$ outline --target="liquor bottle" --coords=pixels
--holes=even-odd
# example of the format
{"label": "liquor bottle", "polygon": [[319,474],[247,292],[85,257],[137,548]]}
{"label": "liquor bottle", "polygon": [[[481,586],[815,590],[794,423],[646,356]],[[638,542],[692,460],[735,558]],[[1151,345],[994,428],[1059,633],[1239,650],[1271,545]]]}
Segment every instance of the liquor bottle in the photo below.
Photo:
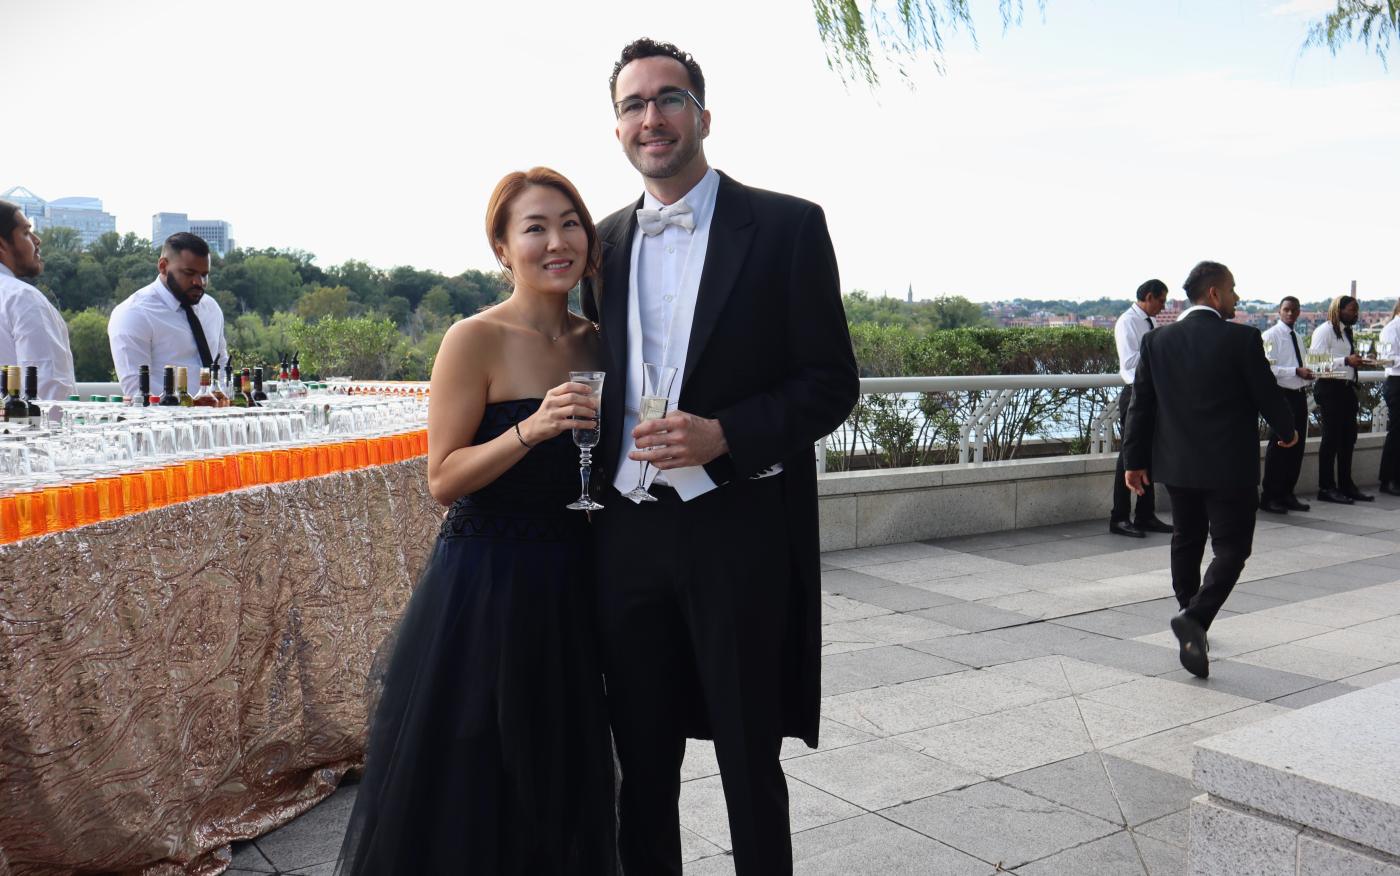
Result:
{"label": "liquor bottle", "polygon": [[193,406],[193,398],[188,391],[188,369],[184,366],[177,366],[177,393],[179,406],[186,407]]}
{"label": "liquor bottle", "polygon": [[309,394],[309,390],[302,381],[299,370],[299,355],[294,353],[292,358],[291,371],[289,381],[289,397],[296,398],[304,398]]}
{"label": "liquor bottle", "polygon": [[251,402],[244,390],[243,378],[243,374],[235,374],[233,380],[233,393],[230,399],[230,405],[242,408],[247,408],[251,406]]}
{"label": "liquor bottle", "polygon": [[163,391],[158,402],[158,406],[180,406],[180,399],[176,392],[175,366],[165,366],[163,372]]}
{"label": "liquor bottle", "polygon": [[242,381],[242,388],[249,401],[249,407],[256,407],[257,403],[253,396],[253,388],[252,369],[248,367],[244,367],[241,371]]}
{"label": "liquor bottle", "polygon": [[280,368],[275,389],[269,387],[269,398],[289,398],[293,397],[291,391],[291,381],[288,370],[288,361],[287,357],[284,353],[280,363]]}
{"label": "liquor bottle", "polygon": [[200,371],[200,384],[199,389],[192,400],[192,406],[201,407],[217,407],[218,401],[213,392],[212,385],[211,370],[203,367]]}
{"label": "liquor bottle", "polygon": [[4,419],[7,425],[7,430],[23,429],[30,425],[29,407],[22,397],[21,386],[20,367],[12,365],[6,367],[6,391],[4,407]]}
{"label": "liquor bottle", "polygon": [[262,403],[267,401],[268,397],[264,390],[263,383],[263,367],[256,367],[253,373],[253,384],[254,388],[251,396],[254,406],[262,406]]}
{"label": "liquor bottle", "polygon": [[220,370],[218,366],[218,359],[216,356],[211,374],[211,387],[216,403],[215,407],[229,407],[229,397],[225,389]]}
{"label": "liquor bottle", "polygon": [[150,365],[140,365],[138,375],[138,383],[139,387],[138,394],[132,397],[129,403],[133,406],[138,406],[147,407],[151,405],[151,396]]}
{"label": "liquor bottle", "polygon": [[37,403],[38,397],[38,388],[37,366],[25,366],[24,379],[24,396],[29,412],[31,428],[38,429],[45,425],[45,419],[43,413]]}

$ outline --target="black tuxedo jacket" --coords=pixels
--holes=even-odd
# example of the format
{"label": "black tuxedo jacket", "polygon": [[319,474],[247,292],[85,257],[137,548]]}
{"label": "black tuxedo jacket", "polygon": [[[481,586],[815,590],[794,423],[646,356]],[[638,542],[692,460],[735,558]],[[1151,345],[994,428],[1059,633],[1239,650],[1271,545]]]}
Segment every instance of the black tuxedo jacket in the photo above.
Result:
{"label": "black tuxedo jacket", "polygon": [[[801,199],[745,186],[721,174],[678,402],[679,410],[720,421],[731,452],[704,467],[719,488],[782,462],[783,499],[765,513],[782,516],[788,528],[791,551],[794,617],[789,618],[783,683],[784,733],[816,744],[821,646],[819,548],[814,443],[842,424],[858,397],[858,373],[840,295],[836,260],[821,207]],[[599,222],[604,264],[600,282],[583,284],[584,314],[600,323],[608,379],[604,385],[602,434],[596,458],[599,482],[610,485],[623,443],[620,415],[625,401],[630,260],[640,200]]]}
{"label": "black tuxedo jacket", "polygon": [[1244,489],[1259,484],[1259,415],[1263,417],[1280,437],[1295,433],[1291,411],[1269,368],[1257,329],[1228,321],[1209,311],[1195,311],[1174,323],[1148,333],[1143,337],[1122,449],[1125,469],[1147,469],[1152,482],[1195,489]]}

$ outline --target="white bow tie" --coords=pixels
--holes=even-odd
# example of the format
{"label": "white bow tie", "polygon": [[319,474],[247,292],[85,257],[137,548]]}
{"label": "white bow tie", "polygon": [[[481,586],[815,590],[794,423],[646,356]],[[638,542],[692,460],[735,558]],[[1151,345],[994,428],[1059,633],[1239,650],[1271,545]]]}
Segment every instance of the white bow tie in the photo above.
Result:
{"label": "white bow tie", "polygon": [[695,223],[691,208],[683,199],[672,204],[664,206],[658,210],[643,208],[635,210],[639,226],[646,236],[653,236],[662,232],[669,223],[690,231],[694,231]]}

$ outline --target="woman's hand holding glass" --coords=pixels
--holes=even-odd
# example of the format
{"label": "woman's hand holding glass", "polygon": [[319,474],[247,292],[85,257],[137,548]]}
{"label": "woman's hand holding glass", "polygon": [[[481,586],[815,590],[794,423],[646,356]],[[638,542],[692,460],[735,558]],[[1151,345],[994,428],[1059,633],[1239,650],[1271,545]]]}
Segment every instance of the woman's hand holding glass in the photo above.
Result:
{"label": "woman's hand holding glass", "polygon": [[597,421],[600,398],[584,383],[571,381],[549,389],[536,412],[520,423],[521,436],[526,443],[533,446],[578,427],[580,420]]}

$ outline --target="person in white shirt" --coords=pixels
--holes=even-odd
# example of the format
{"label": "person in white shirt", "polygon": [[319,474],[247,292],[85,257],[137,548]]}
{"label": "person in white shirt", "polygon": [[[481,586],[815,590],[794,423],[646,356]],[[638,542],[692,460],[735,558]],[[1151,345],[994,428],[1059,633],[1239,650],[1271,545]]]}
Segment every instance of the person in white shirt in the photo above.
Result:
{"label": "person in white shirt", "polygon": [[39,381],[38,392],[42,400],[63,400],[75,391],[75,371],[66,323],[58,311],[38,289],[19,278],[38,276],[42,271],[41,240],[33,231],[32,224],[18,205],[0,200],[0,363],[37,367]]}
{"label": "person in white shirt", "polygon": [[158,264],[159,276],[153,283],[135,292],[114,309],[108,323],[109,341],[117,374],[127,399],[139,395],[139,369],[147,364],[154,375],[166,366],[185,366],[191,375],[199,375],[199,369],[228,361],[228,349],[224,334],[224,318],[218,302],[205,294],[210,264],[210,251],[207,243],[196,235],[181,231],[164,241]]}
{"label": "person in white shirt", "polygon": [[[1136,301],[1116,321],[1114,332],[1120,367],[1119,372],[1126,386],[1121,392],[1119,401],[1120,436],[1124,436],[1142,337],[1155,327],[1153,320],[1165,307],[1168,289],[1163,281],[1152,279],[1140,284],[1136,293]],[[1131,516],[1131,494],[1125,484],[1123,461],[1120,453],[1113,482],[1113,502],[1109,524],[1110,533],[1143,539],[1147,532],[1171,533],[1172,527],[1155,516],[1155,492],[1149,484],[1137,501],[1136,514]]]}
{"label": "person in white shirt", "polygon": [[[1300,312],[1300,302],[1296,297],[1287,296],[1280,302],[1278,322],[1262,333],[1262,341],[1272,349],[1274,364],[1270,367],[1292,411],[1295,430],[1299,436],[1306,436],[1308,420],[1307,387],[1316,377],[1306,365],[1294,327]],[[1305,442],[1301,440],[1286,448],[1279,445],[1283,437],[1273,432],[1267,448],[1259,508],[1267,512],[1281,514],[1292,511],[1310,511],[1310,506],[1297,498],[1294,494],[1304,455]]]}
{"label": "person in white shirt", "polygon": [[1390,495],[1400,495],[1400,428],[1396,428],[1396,420],[1400,418],[1400,364],[1394,364],[1400,361],[1400,301],[1396,302],[1391,317],[1380,334],[1380,348],[1383,358],[1390,358],[1393,363],[1385,368],[1386,378],[1383,387],[1383,394],[1389,413],[1386,437],[1382,452],[1379,471],[1380,491]]}
{"label": "person in white shirt", "polygon": [[1363,361],[1354,344],[1353,328],[1359,317],[1359,302],[1352,296],[1344,295],[1335,299],[1328,311],[1328,320],[1315,328],[1310,345],[1310,352],[1329,356],[1334,369],[1345,371],[1345,379],[1320,379],[1313,393],[1321,413],[1322,434],[1319,449],[1319,501],[1351,505],[1356,501],[1374,501],[1374,496],[1359,491],[1352,477],[1352,455],[1357,436],[1358,398],[1356,392],[1359,383],[1356,369]]}

